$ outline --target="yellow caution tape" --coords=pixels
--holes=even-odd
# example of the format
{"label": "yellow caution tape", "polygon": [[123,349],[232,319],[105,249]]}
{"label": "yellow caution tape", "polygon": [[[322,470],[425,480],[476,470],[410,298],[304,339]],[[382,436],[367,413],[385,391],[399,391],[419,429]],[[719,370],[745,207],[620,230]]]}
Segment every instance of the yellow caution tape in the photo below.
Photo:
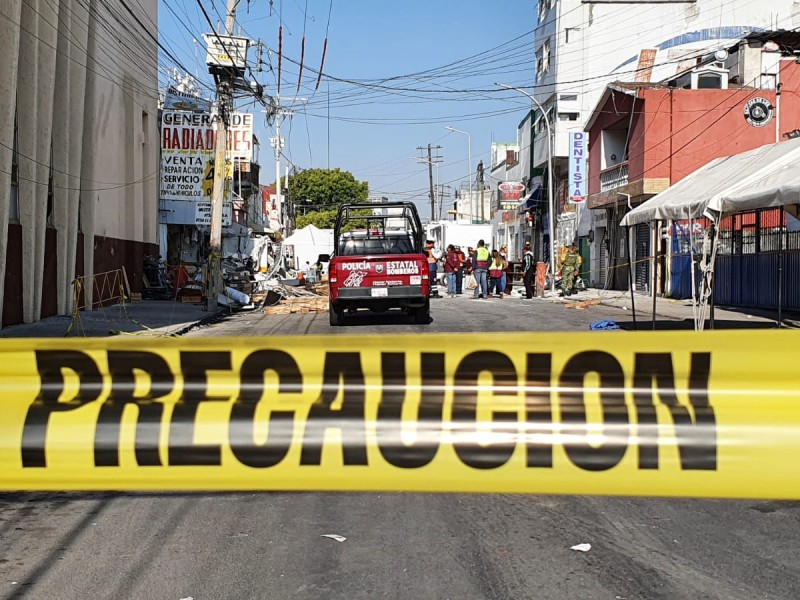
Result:
{"label": "yellow caution tape", "polygon": [[158,341],[132,339],[0,340],[0,378],[2,409],[0,424],[0,490],[364,490],[453,491],[775,498],[800,498],[796,459],[800,454],[800,388],[796,368],[800,353],[795,332],[751,332],[667,333],[485,334],[180,339]]}

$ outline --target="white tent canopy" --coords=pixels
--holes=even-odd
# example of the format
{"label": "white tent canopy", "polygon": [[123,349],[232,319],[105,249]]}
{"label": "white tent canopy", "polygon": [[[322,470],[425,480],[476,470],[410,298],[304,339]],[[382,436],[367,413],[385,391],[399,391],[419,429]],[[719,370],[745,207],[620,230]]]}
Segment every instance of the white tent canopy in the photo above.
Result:
{"label": "white tent canopy", "polygon": [[704,215],[728,214],[755,209],[800,204],[800,138],[763,146],[743,153],[713,160],[677,183],[629,212],[621,221],[621,225],[628,226],[658,220],[676,220],[698,218]]}
{"label": "white tent canopy", "polygon": [[294,248],[295,268],[301,268],[307,261],[311,264],[316,263],[320,254],[329,254],[333,252],[333,229],[322,229],[318,228],[311,223],[305,227],[297,230],[291,235],[284,239],[284,244]]}

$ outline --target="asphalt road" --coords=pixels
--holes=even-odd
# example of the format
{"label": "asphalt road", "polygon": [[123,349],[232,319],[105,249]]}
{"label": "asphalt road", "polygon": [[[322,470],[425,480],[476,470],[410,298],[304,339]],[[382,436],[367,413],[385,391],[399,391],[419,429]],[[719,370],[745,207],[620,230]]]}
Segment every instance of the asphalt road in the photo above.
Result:
{"label": "asphalt road", "polygon": [[[0,494],[0,597],[42,599],[247,599],[300,598],[481,599],[485,598],[674,599],[796,598],[800,596],[800,503],[494,495],[339,493],[267,493],[259,494]],[[442,331],[500,332],[546,330],[586,330],[590,321],[614,317],[624,324],[625,311],[598,305],[579,311],[543,301],[511,299],[480,301],[459,298],[435,300],[431,325],[415,325],[401,315],[363,315],[349,327],[330,329],[326,314],[285,315],[242,314],[191,332],[188,336],[306,334],[355,334]],[[569,547],[590,542],[591,550],[583,554]],[[322,537],[326,533],[346,536],[344,543]]]}
{"label": "asphalt road", "polygon": [[[471,294],[452,298],[440,298],[431,301],[431,323],[424,325],[414,324],[413,319],[395,308],[384,313],[373,313],[363,310],[347,317],[344,327],[330,327],[328,312],[319,313],[280,315],[266,315],[258,311],[237,314],[214,326],[200,328],[190,332],[188,336],[241,335],[329,335],[384,334],[439,332],[472,332],[587,331],[591,322],[603,319],[615,319],[622,328],[632,328],[630,313],[619,308],[601,305],[594,305],[581,309],[567,308],[564,303],[547,299],[526,299],[510,297],[486,299],[472,299]],[[569,298],[577,303],[583,298],[580,294]]]}

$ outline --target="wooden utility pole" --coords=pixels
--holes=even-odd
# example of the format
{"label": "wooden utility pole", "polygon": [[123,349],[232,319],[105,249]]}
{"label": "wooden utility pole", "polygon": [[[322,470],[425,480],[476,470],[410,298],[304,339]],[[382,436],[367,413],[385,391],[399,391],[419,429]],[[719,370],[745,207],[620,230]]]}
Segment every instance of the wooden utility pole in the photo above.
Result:
{"label": "wooden utility pole", "polygon": [[445,189],[450,190],[452,187],[444,184],[438,184],[438,193],[437,197],[438,201],[438,220],[442,220],[443,213],[444,199],[450,197],[450,193],[448,191],[446,194]]}
{"label": "wooden utility pole", "polygon": [[[225,183],[227,171],[226,159],[227,139],[227,123],[233,107],[232,93],[234,84],[233,77],[222,77],[218,80],[217,89],[217,100],[215,104],[214,122],[215,138],[215,156],[211,214],[210,234],[208,307],[209,311],[216,311],[218,307],[218,296],[223,290],[221,265],[222,243],[222,225],[226,186]],[[241,0],[228,0],[225,26],[227,35],[232,36],[234,32],[236,9]]]}
{"label": "wooden utility pole", "polygon": [[435,208],[436,200],[433,175],[433,166],[442,162],[442,156],[433,156],[432,151],[441,149],[441,146],[433,146],[429,143],[426,147],[417,147],[417,150],[423,151],[427,149],[427,159],[423,158],[416,159],[419,163],[427,163],[429,172],[429,194],[431,214],[430,220],[432,221],[436,220],[436,212]]}

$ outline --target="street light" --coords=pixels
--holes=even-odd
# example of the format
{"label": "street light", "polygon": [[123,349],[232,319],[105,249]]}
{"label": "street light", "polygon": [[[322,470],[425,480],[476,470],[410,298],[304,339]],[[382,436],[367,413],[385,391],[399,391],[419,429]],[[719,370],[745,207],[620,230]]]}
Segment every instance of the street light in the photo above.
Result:
{"label": "street light", "polygon": [[555,293],[555,276],[556,272],[554,222],[555,222],[555,201],[553,192],[552,145],[552,132],[548,117],[542,105],[530,94],[520,88],[500,83],[495,83],[498,87],[514,90],[528,97],[537,107],[541,112],[544,119],[547,130],[548,138],[548,167],[549,209],[550,214],[549,225],[550,249],[551,289]]}
{"label": "street light", "polygon": [[454,128],[449,126],[444,127],[448,130],[466,135],[468,139],[468,159],[469,163],[468,170],[468,178],[470,198],[470,213],[471,221],[474,222],[474,217],[475,213],[473,209],[473,197],[472,178],[472,174],[471,167],[472,169],[471,148],[471,138],[469,133]]}

